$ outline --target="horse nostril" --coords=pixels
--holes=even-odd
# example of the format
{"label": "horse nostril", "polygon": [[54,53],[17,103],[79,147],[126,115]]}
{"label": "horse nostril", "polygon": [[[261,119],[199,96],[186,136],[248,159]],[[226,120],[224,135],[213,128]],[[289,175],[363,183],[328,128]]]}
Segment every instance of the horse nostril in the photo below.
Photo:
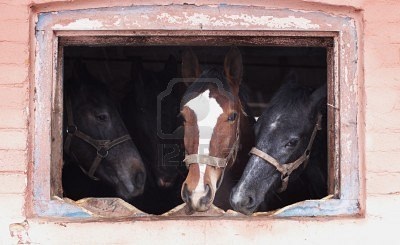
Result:
{"label": "horse nostril", "polygon": [[252,210],[254,207],[255,203],[255,199],[252,195],[248,195],[244,197],[243,197],[238,204],[238,208],[243,211],[246,210]]}
{"label": "horse nostril", "polygon": [[140,187],[144,186],[145,182],[145,173],[143,172],[138,172],[135,177],[135,182],[138,187]]}
{"label": "horse nostril", "polygon": [[189,201],[189,195],[190,195],[186,182],[183,186],[181,194],[182,200],[186,203],[190,202]]}
{"label": "horse nostril", "polygon": [[206,188],[206,195],[199,200],[201,206],[202,205],[208,205],[208,204],[212,197],[212,192],[210,187],[207,183],[205,190]]}
{"label": "horse nostril", "polygon": [[206,194],[207,192],[206,197],[207,197],[211,198],[211,194],[212,194],[210,186],[207,184],[206,185],[206,189],[205,187],[206,191]]}
{"label": "horse nostril", "polygon": [[247,199],[247,207],[252,207],[254,204],[254,198],[251,196],[250,195]]}
{"label": "horse nostril", "polygon": [[237,192],[235,187],[231,193],[230,200],[231,206],[232,206],[234,210],[247,214],[249,214],[255,209],[256,203],[255,193],[247,193],[244,195]]}

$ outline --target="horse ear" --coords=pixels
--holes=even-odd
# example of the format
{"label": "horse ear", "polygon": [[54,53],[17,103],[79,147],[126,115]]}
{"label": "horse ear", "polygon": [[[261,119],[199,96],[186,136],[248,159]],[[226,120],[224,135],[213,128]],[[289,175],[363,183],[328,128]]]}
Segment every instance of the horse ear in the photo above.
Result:
{"label": "horse ear", "polygon": [[131,67],[130,74],[131,80],[135,82],[139,80],[141,76],[142,68],[143,70],[141,57],[131,57]]}
{"label": "horse ear", "polygon": [[165,62],[163,72],[165,72],[165,73],[173,76],[176,75],[177,71],[177,62],[176,58],[172,55],[169,55],[168,60]]}
{"label": "horse ear", "polygon": [[284,81],[287,83],[294,84],[298,84],[298,77],[297,73],[293,70],[289,70],[288,74],[286,76],[285,74]]}
{"label": "horse ear", "polygon": [[79,73],[79,77],[81,81],[82,82],[91,83],[95,80],[93,76],[90,73],[86,63],[81,62],[80,61],[79,66],[77,69],[78,75]]}
{"label": "horse ear", "polygon": [[176,59],[175,56],[171,55],[169,55],[168,59],[164,64],[164,69],[160,72],[157,75],[159,82],[161,85],[164,90],[168,85],[171,80],[172,79],[177,77],[178,64]]}
{"label": "horse ear", "polygon": [[83,84],[87,84],[91,81],[90,76],[90,75],[85,64],[79,59],[77,60],[71,61],[69,65],[69,69],[64,72],[69,74],[66,75],[66,80],[64,84],[66,91],[68,91],[72,93],[75,93],[81,89]]}
{"label": "horse ear", "polygon": [[319,107],[320,103],[325,99],[326,99],[327,95],[327,84],[325,83],[320,87],[318,88],[312,93],[310,98],[312,107],[313,108]]}
{"label": "horse ear", "polygon": [[198,59],[196,55],[192,50],[193,49],[187,48],[189,49],[185,49],[182,55],[182,65],[181,70],[182,76],[185,80],[185,83],[189,83],[189,79],[188,81],[187,78],[197,78],[201,75],[201,70]]}
{"label": "horse ear", "polygon": [[225,57],[224,66],[224,71],[230,85],[234,90],[239,91],[239,87],[242,79],[243,73],[243,67],[242,56],[238,48],[236,47],[232,47]]}

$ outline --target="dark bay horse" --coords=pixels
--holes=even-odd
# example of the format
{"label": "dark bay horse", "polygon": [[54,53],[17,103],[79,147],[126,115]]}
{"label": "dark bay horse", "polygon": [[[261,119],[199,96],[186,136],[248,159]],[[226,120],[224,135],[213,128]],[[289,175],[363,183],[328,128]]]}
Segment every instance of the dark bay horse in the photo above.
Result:
{"label": "dark bay horse", "polygon": [[[65,81],[64,106],[64,155],[63,182],[64,196],[76,199],[92,196],[112,196],[119,197],[127,201],[143,193],[146,176],[145,168],[142,159],[121,118],[117,108],[105,85],[93,80],[83,65],[74,65],[73,71],[67,71],[71,77],[71,81]],[[79,167],[82,171],[75,171]]]}
{"label": "dark bay horse", "polygon": [[232,49],[226,54],[223,69],[212,67],[201,72],[198,59],[191,50],[186,51],[182,58],[182,73],[184,77],[195,78],[194,82],[189,86],[184,95],[181,104],[181,113],[184,119],[184,143],[186,154],[185,162],[189,170],[186,180],[182,186],[181,195],[188,208],[189,213],[195,211],[207,211],[213,203],[218,207],[226,210],[230,208],[229,197],[231,189],[239,179],[243,171],[248,158],[248,153],[254,141],[253,128],[254,118],[249,115],[240,89],[243,71],[242,58],[240,51],[236,48]]}
{"label": "dark bay horse", "polygon": [[[174,140],[170,140],[162,139],[158,133],[157,123],[161,123],[161,129],[165,133],[172,133],[180,126],[180,122],[178,118],[180,100],[179,95],[172,95],[162,101],[158,101],[158,95],[166,89],[171,79],[177,77],[177,62],[173,56],[170,56],[164,65],[164,69],[160,70],[145,68],[140,57],[132,57],[131,78],[132,89],[123,101],[122,109],[123,113],[123,118],[130,134],[135,141],[147,169],[147,177],[146,186],[143,195],[132,201],[133,205],[145,212],[153,214],[161,214],[173,208],[182,203],[180,196],[180,190],[186,171],[185,167],[181,163],[184,157],[183,153],[183,136],[178,137]],[[157,107],[157,103],[160,103],[160,108]],[[159,114],[157,110],[162,110]]]}
{"label": "dark bay horse", "polygon": [[308,199],[318,199],[327,195],[327,157],[326,122],[326,98],[326,84],[315,90],[300,85],[297,81],[296,75],[292,73],[274,96],[269,105],[255,124],[256,138],[255,146],[251,151],[251,157],[239,182],[231,192],[231,203],[234,210],[247,214],[251,214],[257,210],[264,211],[273,210],[300,201]]}

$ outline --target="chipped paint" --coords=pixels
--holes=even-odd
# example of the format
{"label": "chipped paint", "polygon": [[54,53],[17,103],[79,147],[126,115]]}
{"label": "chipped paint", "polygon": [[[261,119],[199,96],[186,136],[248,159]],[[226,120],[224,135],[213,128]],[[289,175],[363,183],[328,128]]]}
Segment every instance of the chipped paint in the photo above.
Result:
{"label": "chipped paint", "polygon": [[122,22],[122,21],[120,16],[117,15],[113,17],[115,19],[117,20],[112,24],[115,26],[120,26]]}
{"label": "chipped paint", "polygon": [[87,30],[91,30],[101,28],[103,27],[103,23],[101,21],[97,20],[91,20],[88,18],[82,18],[84,19],[79,19],[75,21],[70,23],[67,25],[57,24],[53,26],[53,29],[63,30],[64,29],[72,29]]}
{"label": "chipped paint", "polygon": [[141,27],[141,24],[136,20],[131,20],[128,16],[124,16],[123,22],[125,26],[130,27]]}
{"label": "chipped paint", "polygon": [[179,23],[179,24],[182,23],[182,17],[176,16],[171,15],[167,13],[163,13],[161,14],[156,17],[158,21],[159,20],[163,20],[167,21],[167,22],[172,24]]}
{"label": "chipped paint", "polygon": [[230,14],[226,14],[222,16],[215,17],[204,13],[194,13],[182,12],[183,16],[173,15],[167,13],[163,13],[159,14],[156,18],[157,20],[164,21],[171,24],[188,24],[192,26],[201,26],[199,27],[208,26],[219,26],[217,27],[226,26],[237,26],[237,25],[246,27],[255,26],[265,26],[269,28],[285,28],[308,29],[319,29],[320,25],[314,23],[310,20],[306,18],[302,17],[296,17],[292,15],[286,17],[264,16],[257,16],[245,14],[235,15]]}
{"label": "chipped paint", "polygon": [[205,25],[210,26],[208,25],[213,25],[213,22],[217,20],[216,19],[215,17],[211,17],[208,15],[201,13],[195,13],[191,14],[191,15],[186,12],[184,12],[184,17],[187,19],[183,22],[186,23],[187,23],[191,25]]}
{"label": "chipped paint", "polygon": [[226,26],[224,27],[230,26],[234,26],[238,24],[234,21],[231,21],[223,19],[218,19],[220,20],[217,20],[213,22],[214,26]]}
{"label": "chipped paint", "polygon": [[224,15],[225,18],[230,19],[237,21],[239,20],[241,25],[246,26],[255,25],[262,26],[266,26],[270,28],[290,28],[311,29],[317,29],[320,27],[318,24],[314,24],[308,19],[301,17],[290,16],[282,18],[271,16],[256,16],[244,14],[239,15]]}

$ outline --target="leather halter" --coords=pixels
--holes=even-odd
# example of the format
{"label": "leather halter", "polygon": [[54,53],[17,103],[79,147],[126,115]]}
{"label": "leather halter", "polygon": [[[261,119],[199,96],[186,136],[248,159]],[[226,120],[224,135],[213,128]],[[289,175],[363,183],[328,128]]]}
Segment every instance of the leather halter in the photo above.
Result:
{"label": "leather halter", "polygon": [[237,154],[239,147],[240,136],[239,132],[240,124],[240,115],[238,115],[236,133],[236,138],[227,157],[226,158],[222,158],[206,155],[198,154],[194,154],[186,155],[184,161],[188,169],[192,163],[204,164],[215,167],[220,168],[224,168],[228,165],[228,161],[235,162]]}
{"label": "leather halter", "polygon": [[285,191],[288,185],[289,177],[291,173],[295,170],[304,162],[304,169],[308,162],[310,155],[311,150],[317,131],[322,129],[321,124],[322,115],[318,112],[317,120],[312,133],[307,147],[303,154],[296,160],[290,163],[284,164],[279,163],[276,159],[264,152],[254,147],[251,149],[250,154],[256,155],[264,160],[269,164],[274,166],[281,174],[281,178],[282,184],[278,191],[281,192]]}
{"label": "leather halter", "polygon": [[71,103],[68,98],[66,103],[67,119],[67,129],[66,127],[67,136],[64,145],[64,151],[69,155],[73,157],[77,160],[75,156],[70,150],[71,141],[74,136],[84,141],[95,148],[97,152],[94,160],[88,172],[80,164],[79,166],[83,172],[90,178],[94,180],[100,180],[96,177],[94,175],[101,161],[108,156],[108,153],[110,149],[126,141],[131,140],[131,137],[127,134],[113,140],[97,140],[79,130],[74,123]]}

